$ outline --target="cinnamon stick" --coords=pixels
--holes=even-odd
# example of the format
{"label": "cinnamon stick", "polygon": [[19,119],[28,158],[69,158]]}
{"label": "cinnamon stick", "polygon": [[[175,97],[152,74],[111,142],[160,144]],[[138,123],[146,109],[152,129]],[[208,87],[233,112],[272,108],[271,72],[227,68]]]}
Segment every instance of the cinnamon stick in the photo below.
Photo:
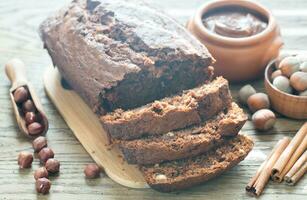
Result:
{"label": "cinnamon stick", "polygon": [[300,170],[307,161],[307,151],[305,151],[303,155],[299,158],[290,170],[285,176],[286,183],[291,182],[291,178]]}
{"label": "cinnamon stick", "polygon": [[[291,171],[295,164],[302,155],[307,148],[307,135],[306,135],[302,143],[301,143],[293,154],[288,163],[287,163],[285,167],[282,171],[278,176],[280,180],[284,180],[283,179],[288,172],[291,172],[289,171],[290,169]],[[291,176],[294,175],[293,173]]]}
{"label": "cinnamon stick", "polygon": [[288,179],[286,179],[286,183],[289,185],[295,185],[303,176],[307,171],[307,162],[305,162],[305,164],[299,169],[300,170],[296,172],[295,175]]}
{"label": "cinnamon stick", "polygon": [[257,184],[258,177],[259,177],[261,173],[268,161],[272,156],[276,150],[276,148],[281,144],[279,143],[283,141],[281,140],[279,140],[277,144],[274,147],[270,153],[266,158],[262,164],[261,164],[256,173],[252,178],[247,185],[245,189],[249,192],[251,189],[252,191],[253,185]]}
{"label": "cinnamon stick", "polygon": [[279,158],[274,165],[271,171],[271,176],[273,181],[281,182],[282,180],[280,177],[280,175],[282,171],[285,167],[289,161],[295,151],[303,140],[307,134],[307,122],[304,123],[304,124],[296,134],[290,143],[280,156]]}
{"label": "cinnamon stick", "polygon": [[291,140],[290,138],[286,137],[285,137],[277,143],[274,148],[272,152],[273,152],[271,156],[266,163],[263,168],[260,172],[259,177],[258,177],[253,185],[247,192],[254,195],[259,196],[262,192],[264,188],[270,177],[271,171],[274,165],[282,153],[286,148],[290,142]]}

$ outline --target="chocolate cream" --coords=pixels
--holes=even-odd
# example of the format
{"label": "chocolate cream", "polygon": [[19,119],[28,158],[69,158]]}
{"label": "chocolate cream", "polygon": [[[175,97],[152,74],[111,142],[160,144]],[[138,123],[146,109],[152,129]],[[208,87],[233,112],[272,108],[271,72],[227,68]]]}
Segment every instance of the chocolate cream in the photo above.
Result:
{"label": "chocolate cream", "polygon": [[208,15],[203,17],[203,23],[206,28],[212,32],[223,36],[237,38],[247,37],[255,35],[261,32],[266,28],[268,24],[257,16],[247,11],[236,11],[226,10],[224,11],[220,10],[220,11],[212,13]]}

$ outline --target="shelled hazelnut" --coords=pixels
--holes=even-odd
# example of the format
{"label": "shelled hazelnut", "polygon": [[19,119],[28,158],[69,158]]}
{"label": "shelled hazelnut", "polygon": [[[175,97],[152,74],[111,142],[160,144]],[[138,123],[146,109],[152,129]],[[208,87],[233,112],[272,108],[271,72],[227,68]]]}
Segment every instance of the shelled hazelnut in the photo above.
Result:
{"label": "shelled hazelnut", "polygon": [[254,127],[258,130],[264,131],[268,130],[273,127],[276,121],[276,119],[275,115],[271,110],[267,109],[262,109],[260,110],[259,110],[252,115],[252,121],[254,125]]}
{"label": "shelled hazelnut", "polygon": [[166,175],[162,174],[156,174],[155,177],[156,180],[159,181],[166,181],[167,179]]}
{"label": "shelled hazelnut", "polygon": [[36,116],[34,112],[27,112],[25,115],[25,119],[26,125],[28,125],[34,123],[36,120]]}
{"label": "shelled hazelnut", "polygon": [[49,173],[54,174],[59,172],[60,168],[60,162],[58,160],[51,158],[47,160],[45,164],[45,167]]}
{"label": "shelled hazelnut", "polygon": [[247,100],[247,102],[248,106],[251,111],[252,112],[256,112],[258,110],[268,108],[270,107],[270,103],[268,95],[264,93],[258,93],[251,95]]}
{"label": "shelled hazelnut", "polygon": [[45,194],[49,193],[49,191],[51,187],[51,183],[49,179],[45,178],[40,178],[36,180],[36,191],[39,193]]}
{"label": "shelled hazelnut", "polygon": [[24,113],[31,112],[35,112],[36,110],[34,103],[29,99],[25,101],[22,105],[22,110]]}
{"label": "shelled hazelnut", "polygon": [[34,176],[35,180],[36,180],[40,178],[48,178],[48,172],[46,168],[45,167],[42,167],[38,168],[36,171],[35,169]]}
{"label": "shelled hazelnut", "polygon": [[30,168],[32,164],[33,160],[33,155],[29,152],[28,152],[22,151],[24,152],[20,152],[18,156],[18,164],[20,167],[21,168]]}
{"label": "shelled hazelnut", "polygon": [[33,136],[33,135],[37,135],[41,134],[44,130],[43,124],[42,126],[41,124],[37,122],[32,122],[34,123],[29,124],[27,128],[28,128],[28,130],[29,134]]}
{"label": "shelled hazelnut", "polygon": [[248,84],[248,85],[243,86],[239,91],[239,98],[240,102],[246,105],[247,103],[247,99],[252,95],[256,93],[256,91],[252,86]]}
{"label": "shelled hazelnut", "polygon": [[45,137],[41,136],[37,137],[34,141],[33,139],[32,146],[34,150],[34,152],[38,152],[42,149],[46,147],[47,147],[47,139]]}
{"label": "shelled hazelnut", "polygon": [[[277,89],[286,93],[301,96],[305,96],[305,95],[304,91],[307,90],[307,56],[298,54],[299,55],[293,55],[286,57],[281,61],[279,66],[277,60],[275,63],[278,67],[279,69],[275,71],[271,74],[272,83]],[[281,70],[282,75],[281,76],[279,70]]]}
{"label": "shelled hazelnut", "polygon": [[45,129],[42,119],[41,114],[38,112],[36,107],[27,88],[22,86],[18,88],[13,92],[14,100],[16,103],[18,108],[19,114],[24,120],[27,127],[27,133],[26,131],[27,136],[36,136],[43,133]]}
{"label": "shelled hazelnut", "polygon": [[283,59],[280,63],[278,67],[281,71],[284,76],[289,77],[295,72],[299,71],[301,62],[300,61],[297,57],[291,56]]}
{"label": "shelled hazelnut", "polygon": [[47,160],[54,157],[54,153],[52,149],[47,147],[46,147],[42,149],[41,149],[38,154],[38,157],[41,163],[46,163]]}
{"label": "shelled hazelnut", "polygon": [[14,101],[17,103],[21,103],[25,102],[28,98],[28,90],[24,87],[20,87],[16,89],[13,94],[14,98]]}
{"label": "shelled hazelnut", "polygon": [[284,51],[281,51],[276,59],[275,64],[276,62],[276,66],[280,66],[279,65],[283,59],[287,57],[291,56],[293,55],[289,53]]}
{"label": "shelled hazelnut", "polygon": [[290,84],[290,82],[288,78],[284,76],[280,76],[276,77],[273,81],[273,84],[277,89],[282,91],[286,93],[292,93],[292,88]]}
{"label": "shelled hazelnut", "polygon": [[298,71],[300,72],[296,72],[291,75],[290,79],[290,83],[293,88],[299,92],[305,91],[307,88],[307,74],[306,72],[302,72]]}
{"label": "shelled hazelnut", "polygon": [[273,80],[277,77],[282,75],[282,74],[281,70],[278,70],[274,71],[271,75],[271,80]]}
{"label": "shelled hazelnut", "polygon": [[87,165],[86,165],[84,169],[84,173],[86,177],[87,178],[91,179],[96,178],[100,176],[100,171],[101,171],[99,166],[96,164],[89,164]]}

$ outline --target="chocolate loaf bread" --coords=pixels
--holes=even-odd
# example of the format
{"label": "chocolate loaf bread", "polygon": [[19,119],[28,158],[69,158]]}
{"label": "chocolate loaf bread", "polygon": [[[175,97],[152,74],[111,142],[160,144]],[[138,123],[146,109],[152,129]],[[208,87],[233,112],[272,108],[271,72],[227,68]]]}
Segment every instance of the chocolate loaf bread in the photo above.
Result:
{"label": "chocolate loaf bread", "polygon": [[127,111],[117,110],[114,112],[101,117],[102,124],[110,136],[114,139],[129,140],[139,138],[145,135],[154,135],[163,134],[173,130],[184,128],[188,126],[201,123],[201,121],[208,119],[215,115],[222,110],[230,106],[231,102],[231,96],[229,92],[228,81],[221,77],[218,77],[212,82],[190,90],[184,91],[181,95],[163,99],[136,109]]}
{"label": "chocolate loaf bread", "polygon": [[253,144],[252,140],[247,137],[242,135],[237,136],[229,139],[224,139],[223,143],[215,148],[206,153],[196,157],[173,161],[152,165],[146,165],[140,167],[148,184],[154,189],[164,192],[168,192],[176,190],[185,189],[202,183],[217,176],[236,165],[246,157],[248,153],[252,150]]}
{"label": "chocolate loaf bread", "polygon": [[131,109],[199,85],[211,79],[213,68],[209,67],[214,61],[206,48],[183,27],[160,11],[154,9],[136,0],[125,1],[117,0],[74,0],[69,6],[43,22],[40,27],[41,37],[54,63],[58,68],[62,76],[75,91],[83,97],[96,113],[104,114],[117,108]]}
{"label": "chocolate loaf bread", "polygon": [[167,134],[156,136],[151,136],[139,139],[128,141],[120,141],[119,145],[127,162],[131,164],[152,164],[159,163],[163,161],[177,160],[178,159],[195,156],[205,152],[218,145],[223,141],[221,136],[236,136],[246,121],[247,117],[242,110],[234,102],[231,107],[224,111],[222,111],[215,117],[205,122],[200,126],[196,126],[177,131],[168,132]]}

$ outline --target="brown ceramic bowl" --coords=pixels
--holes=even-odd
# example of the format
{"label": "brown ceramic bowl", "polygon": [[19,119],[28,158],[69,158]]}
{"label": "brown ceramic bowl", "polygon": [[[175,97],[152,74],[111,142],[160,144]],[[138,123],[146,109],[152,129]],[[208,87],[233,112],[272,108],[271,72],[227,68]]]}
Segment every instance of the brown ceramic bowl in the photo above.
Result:
{"label": "brown ceramic bowl", "polygon": [[273,59],[267,66],[265,70],[265,88],[266,92],[270,98],[271,104],[274,110],[288,117],[296,119],[307,119],[307,97],[305,96],[300,96],[289,94],[279,90],[274,86],[272,84],[271,75],[275,68],[275,62]]}
{"label": "brown ceramic bowl", "polygon": [[[215,75],[221,75],[231,81],[244,81],[254,79],[263,75],[264,70],[269,61],[276,57],[277,57],[279,50],[283,43],[280,34],[280,30],[271,12],[259,4],[251,1],[243,0],[219,0],[215,1],[212,1],[203,5],[198,9],[193,17],[189,21],[187,25],[188,30],[193,34],[208,48],[210,52],[217,61],[214,65],[215,69]],[[222,36],[211,32],[203,25],[202,18],[205,14],[224,7],[240,7],[244,9],[260,16],[267,21],[268,25],[265,30],[253,36],[238,38],[234,38]]]}

